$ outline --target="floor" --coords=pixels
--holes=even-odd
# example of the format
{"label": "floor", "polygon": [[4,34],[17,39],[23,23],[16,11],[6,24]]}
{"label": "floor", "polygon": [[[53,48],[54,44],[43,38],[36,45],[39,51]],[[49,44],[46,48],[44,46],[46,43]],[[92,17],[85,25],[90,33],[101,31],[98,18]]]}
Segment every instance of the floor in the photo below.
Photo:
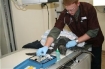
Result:
{"label": "floor", "polygon": [[105,69],[105,51],[103,51],[102,54],[102,69]]}

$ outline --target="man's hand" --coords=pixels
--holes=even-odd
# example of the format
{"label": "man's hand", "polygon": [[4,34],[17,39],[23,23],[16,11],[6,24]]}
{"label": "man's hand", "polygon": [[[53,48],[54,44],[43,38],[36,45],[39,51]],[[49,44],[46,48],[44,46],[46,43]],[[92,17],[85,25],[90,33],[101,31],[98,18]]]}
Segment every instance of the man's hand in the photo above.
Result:
{"label": "man's hand", "polygon": [[46,46],[43,47],[38,49],[36,53],[37,56],[45,56],[48,49],[48,47]]}
{"label": "man's hand", "polygon": [[66,45],[66,48],[74,47],[76,44],[77,46],[77,44],[76,40],[71,40],[73,41],[69,41]]}

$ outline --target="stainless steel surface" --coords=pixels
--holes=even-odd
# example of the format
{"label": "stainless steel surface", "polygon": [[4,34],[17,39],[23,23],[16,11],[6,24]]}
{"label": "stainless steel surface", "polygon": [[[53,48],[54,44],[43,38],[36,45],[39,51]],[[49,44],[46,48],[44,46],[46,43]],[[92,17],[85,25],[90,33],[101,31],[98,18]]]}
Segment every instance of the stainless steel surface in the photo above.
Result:
{"label": "stainless steel surface", "polygon": [[[58,69],[65,64],[72,60],[78,56],[83,52],[80,51],[76,51],[78,52],[73,52],[67,56],[56,63],[48,68],[49,69]],[[91,46],[92,45],[88,44],[86,45],[85,46],[86,50],[87,49],[91,47]]]}
{"label": "stainless steel surface", "polygon": [[68,62],[74,58],[81,54],[81,52],[74,52],[70,54],[56,63],[48,68],[49,69],[55,69],[53,68],[58,69],[60,68],[60,67]]}

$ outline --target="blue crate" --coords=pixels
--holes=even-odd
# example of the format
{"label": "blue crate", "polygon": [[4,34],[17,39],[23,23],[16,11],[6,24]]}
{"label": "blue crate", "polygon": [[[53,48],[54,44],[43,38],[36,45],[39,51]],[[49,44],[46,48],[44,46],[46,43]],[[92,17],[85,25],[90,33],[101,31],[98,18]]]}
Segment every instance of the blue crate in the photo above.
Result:
{"label": "blue crate", "polygon": [[[29,58],[24,61],[18,65],[13,68],[16,69],[29,69],[26,67],[31,66],[29,67],[35,67],[36,69],[45,68],[46,68],[54,64],[57,60],[56,56],[53,56],[51,55],[53,58],[49,60],[47,59],[43,60],[40,62],[38,62]],[[33,68],[33,69],[34,69],[35,68]]]}

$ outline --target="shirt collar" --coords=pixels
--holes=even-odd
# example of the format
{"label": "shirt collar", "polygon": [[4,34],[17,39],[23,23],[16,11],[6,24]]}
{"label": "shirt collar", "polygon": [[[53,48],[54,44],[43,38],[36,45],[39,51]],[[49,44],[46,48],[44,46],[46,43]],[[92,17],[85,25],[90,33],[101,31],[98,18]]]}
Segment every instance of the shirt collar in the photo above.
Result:
{"label": "shirt collar", "polygon": [[80,8],[78,8],[78,10],[76,12],[74,16],[77,22],[78,18],[78,17],[80,13]]}

